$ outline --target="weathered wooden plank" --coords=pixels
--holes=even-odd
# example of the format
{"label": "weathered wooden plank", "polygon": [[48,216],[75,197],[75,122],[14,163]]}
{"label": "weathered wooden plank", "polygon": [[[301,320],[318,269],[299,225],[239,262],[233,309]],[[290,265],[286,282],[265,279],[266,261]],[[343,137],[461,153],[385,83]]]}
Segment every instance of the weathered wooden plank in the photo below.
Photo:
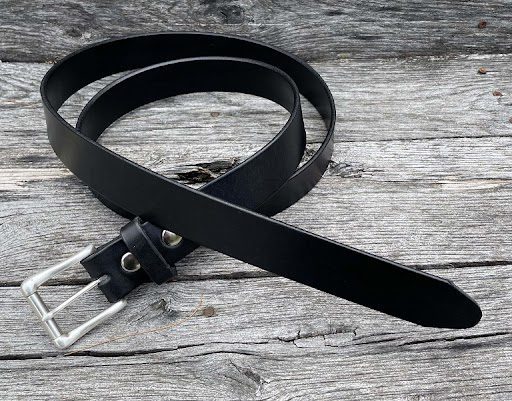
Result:
{"label": "weathered wooden plank", "polygon": [[[92,332],[72,349],[78,352],[89,351],[98,356],[139,353],[217,343],[238,344],[289,343],[299,348],[352,347],[365,344],[386,345],[394,349],[418,343],[440,343],[459,340],[471,346],[473,339],[488,337],[510,338],[512,326],[507,318],[512,312],[512,266],[493,266],[481,266],[458,269],[440,269],[436,274],[454,280],[480,303],[483,311],[482,321],[474,328],[462,330],[423,328],[377,312],[279,277],[243,279],[175,282],[158,286],[150,284],[130,295],[128,307],[113,320]],[[52,346],[16,287],[1,287],[0,292],[4,300],[0,320],[0,356],[9,359],[38,355],[47,356],[63,354]],[[100,311],[106,305],[98,291],[58,316],[57,320],[68,328]],[[46,288],[42,293],[49,305],[57,305],[78,289],[75,285]],[[129,333],[133,335],[114,342],[95,346],[99,342]],[[157,333],[144,333],[144,331],[173,323],[177,325]],[[503,347],[508,349],[512,344],[504,340]],[[382,349],[385,354],[393,349]],[[198,313],[189,317],[196,308]]]}
{"label": "weathered wooden plank", "polygon": [[[511,143],[509,121],[510,55],[476,58],[358,61],[350,60],[316,65],[328,82],[341,109],[335,152],[329,171],[312,193],[277,218],[336,240],[406,263],[422,267],[453,280],[480,303],[485,314],[481,324],[468,331],[423,329],[280,278],[263,276],[262,271],[209,250],[201,249],[179,264],[179,282],[143,289],[130,296],[131,303],[113,324],[100,327],[79,345],[84,346],[127,331],[147,329],[174,322],[179,325],[161,333],[133,337],[97,347],[88,355],[60,356],[49,343],[15,286],[27,275],[90,242],[101,243],[115,236],[123,220],[106,209],[58,163],[47,143],[37,89],[38,82],[48,65],[0,63],[0,119],[2,152],[0,158],[0,258],[15,268],[0,270],[2,308],[0,330],[0,395],[1,399],[51,398],[87,399],[105,396],[105,377],[109,377],[109,398],[136,398],[211,399],[369,398],[378,394],[380,399],[506,399],[512,388],[509,372],[512,358],[510,321],[512,268],[510,171]],[[171,175],[193,169],[199,163],[248,157],[284,123],[287,114],[265,101],[242,96],[186,96],[140,109],[111,128],[102,143],[158,172]],[[62,284],[43,292],[53,305],[79,288],[70,284],[87,280],[85,274],[77,269],[53,284]],[[105,307],[98,292],[63,316],[68,328]],[[72,119],[91,92],[86,90],[71,101],[64,112]],[[319,123],[310,109],[307,122],[313,148],[318,140]],[[497,72],[476,76],[475,71],[483,63]],[[200,314],[182,322],[203,298]],[[400,88],[399,96],[385,84],[394,76],[391,87]],[[203,307],[213,307],[214,316],[206,317]],[[492,96],[493,90],[500,90],[503,96]],[[438,76],[437,91],[431,81]],[[354,78],[354,68],[363,72]]]}
{"label": "weathered wooden plank", "polygon": [[0,20],[0,59],[8,61],[42,61],[53,60],[87,43],[109,37],[144,32],[168,30],[201,30],[240,34],[272,43],[311,60],[350,57],[388,57],[418,55],[439,55],[467,53],[506,53],[511,51],[510,35],[512,31],[510,21],[512,17],[510,1],[494,0],[482,2],[450,1],[423,2],[418,0],[385,2],[377,1],[349,1],[341,2],[332,0],[317,2],[284,0],[279,2],[257,1],[197,1],[187,2],[149,1],[104,3],[98,0],[86,2],[76,0],[64,2],[52,1],[2,0]]}
{"label": "weathered wooden plank", "polygon": [[[337,141],[345,141],[434,138],[438,137],[501,136],[510,135],[512,111],[510,97],[512,93],[512,56],[497,56],[442,58],[424,58],[401,60],[346,60],[313,64],[332,90],[338,108]],[[172,137],[172,144],[176,152],[189,150],[190,145],[204,145],[204,138],[208,137],[210,142],[231,142],[263,145],[286,122],[286,111],[266,100],[245,95],[213,93],[181,96],[147,106],[128,116],[117,124],[109,144],[125,143],[136,134],[139,141],[142,133],[153,145],[164,146]],[[0,121],[3,131],[9,133],[3,146],[15,145],[28,136],[38,143],[45,144],[44,125],[39,93],[39,83],[49,66],[44,64],[2,63],[0,67]],[[77,118],[80,108],[101,85],[96,84],[82,91],[71,99],[64,111],[71,121]],[[309,142],[318,142],[323,135],[322,126],[317,115],[309,105],[304,105]],[[483,75],[476,72],[482,65],[490,71]],[[36,149],[32,149],[35,157],[41,156]],[[6,155],[1,162],[12,162]]]}
{"label": "weathered wooden plank", "polygon": [[[511,349],[501,349],[502,340],[479,339],[470,344],[451,342],[395,348],[384,345],[375,348],[369,353],[363,352],[356,346],[341,352],[337,349],[327,348],[322,352],[283,344],[243,345],[208,344],[172,351],[165,351],[152,354],[110,358],[83,357],[4,361],[0,369],[0,390],[8,400],[20,400],[35,397],[39,400],[90,400],[94,399],[153,400],[262,400],[319,399],[336,401],[340,399],[363,400],[377,396],[381,400],[458,400],[507,401],[512,391],[509,366]],[[383,353],[383,349],[390,349],[390,353]]]}
{"label": "weathered wooden plank", "polygon": [[[512,329],[509,318],[512,305],[512,265],[491,267],[481,266],[462,270],[446,269],[439,271],[442,276],[457,280],[482,306],[484,317],[479,325],[469,330],[444,330],[423,328],[394,319],[281,278],[184,282],[143,289],[132,296],[128,307],[109,324],[105,324],[84,338],[79,349],[111,336],[181,321],[203,300],[202,307],[213,308],[214,314],[210,318],[201,313],[166,331],[136,336],[100,346],[84,353],[58,356],[37,324],[15,288],[0,288],[3,307],[0,317],[0,358],[5,359],[0,368],[0,392],[4,399],[24,399],[32,394],[48,400],[57,393],[64,399],[99,399],[107,393],[113,399],[123,398],[210,399],[362,399],[378,394],[380,399],[449,399],[505,400],[511,391]],[[76,288],[64,287],[46,294],[50,301],[58,302]],[[62,318],[75,323],[85,318],[83,309],[79,307]],[[99,302],[87,303],[88,313],[97,312],[101,306]]]}
{"label": "weathered wooden plank", "polygon": [[[452,263],[497,263],[510,260],[510,171],[507,167],[510,159],[510,124],[505,118],[510,110],[508,89],[512,75],[504,75],[510,61],[508,57],[484,58],[500,72],[494,77],[473,75],[473,59],[400,61],[322,63],[317,66],[334,81],[333,91],[342,110],[336,138],[336,150],[330,170],[313,192],[278,218],[331,238],[405,263],[425,266]],[[0,254],[19,267],[13,272],[0,272],[0,283],[19,282],[32,268],[33,259],[45,264],[52,263],[57,255],[65,254],[90,241],[98,244],[115,236],[123,221],[101,205],[60,165],[47,143],[37,89],[38,81],[48,66],[3,63],[0,78],[4,90],[0,95],[0,124],[3,128],[0,187],[2,191],[2,232],[5,239],[0,245]],[[196,164],[247,157],[266,142],[286,119],[286,115],[268,102],[244,96],[211,94],[206,96],[186,96],[139,110],[112,127],[102,143],[152,169],[167,174],[193,170]],[[361,94],[361,101],[353,104],[349,112],[343,112],[344,99],[359,92],[357,83],[345,90],[336,68],[345,68],[350,64],[365,71],[387,70],[407,70],[396,80],[411,79],[406,87],[421,87],[429,93],[424,100],[418,94],[415,101],[406,94],[398,98],[385,87],[385,78],[369,74],[366,79],[382,90],[377,99]],[[204,249],[185,262],[182,278],[210,275],[262,274],[259,270]],[[454,107],[457,103],[466,105],[459,112],[463,120],[437,122],[448,127],[439,133],[433,117],[443,115],[442,101],[447,99]],[[377,104],[391,104],[380,116],[375,112],[366,121],[362,115],[358,128],[346,121],[360,106],[367,110],[375,109]],[[450,69],[461,66],[456,78],[439,94],[425,89],[434,75],[441,75],[448,85]],[[66,106],[66,115],[72,118],[92,92],[85,90]],[[403,140],[413,122],[418,120],[418,129],[410,136],[414,141]],[[429,118],[419,118],[417,112],[423,103]],[[499,87],[504,96],[492,96],[492,87]],[[453,139],[431,139],[433,134],[457,137]],[[84,279],[85,275],[70,274],[65,280]],[[401,112],[409,108],[415,105],[407,120]],[[318,121],[311,117],[307,125],[318,128]],[[345,142],[345,132],[354,131],[351,141]],[[488,134],[496,137],[479,140]],[[396,134],[396,126],[405,134]],[[384,128],[376,134],[375,127]],[[478,138],[463,138],[472,134]]]}
{"label": "weathered wooden plank", "polygon": [[[295,205],[279,215],[279,219],[327,237],[404,263],[426,267],[437,265],[479,263],[495,264],[510,260],[512,245],[510,241],[512,197],[509,173],[503,171],[510,157],[510,140],[500,137],[493,146],[482,148],[468,140],[459,140],[451,144],[416,141],[405,148],[401,142],[379,146],[353,147],[337,146],[336,156],[339,160],[311,193]],[[63,169],[5,169],[3,201],[0,207],[2,215],[0,257],[18,267],[13,271],[0,270],[0,282],[15,283],[41,265],[46,265],[90,242],[100,244],[116,236],[124,221],[100,204],[83,185]],[[182,278],[207,275],[257,274],[259,270],[212,251],[200,250],[179,264]],[[495,166],[495,174],[486,174],[484,168],[471,171],[472,165]],[[86,277],[83,273],[64,276],[71,280]],[[431,155],[420,162],[418,155]]]}

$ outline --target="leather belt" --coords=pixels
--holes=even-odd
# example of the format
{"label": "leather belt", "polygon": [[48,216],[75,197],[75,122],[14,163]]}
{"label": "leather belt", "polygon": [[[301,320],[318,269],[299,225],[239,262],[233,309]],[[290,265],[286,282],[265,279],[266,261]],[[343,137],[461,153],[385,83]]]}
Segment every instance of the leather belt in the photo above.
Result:
{"label": "leather belt", "polygon": [[[150,281],[160,284],[176,277],[175,263],[201,245],[274,273],[399,318],[425,326],[457,328],[471,327],[479,321],[481,312],[477,304],[448,280],[415,270],[288,225],[269,217],[287,208],[311,190],[327,168],[332,153],[335,118],[335,103],[325,82],[307,63],[282,50],[250,39],[209,33],[157,33],[104,41],[74,52],[53,66],[42,80],[41,92],[50,143],[59,158],[107,207],[132,220],[121,229],[120,236],[97,249],[89,246],[67,260],[24,281],[22,291],[38,314],[57,347],[67,347],[102,321],[124,307],[127,294],[142,283]],[[221,176],[196,190],[147,169],[109,150],[96,142],[104,130],[117,119],[133,109],[153,101],[181,94],[207,91],[241,92],[270,99],[290,111],[289,119],[279,133],[261,150]],[[54,310],[48,310],[36,289],[48,279],[80,261],[94,281]],[[69,333],[62,333],[53,317],[83,292],[97,286],[113,306]],[[75,128],[58,115],[59,107],[76,91],[94,81],[113,74],[130,71],[98,92],[83,109]],[[316,109],[325,123],[326,136],[318,151],[302,166],[298,167],[305,150],[305,131],[301,112],[300,95],[304,96]]]}

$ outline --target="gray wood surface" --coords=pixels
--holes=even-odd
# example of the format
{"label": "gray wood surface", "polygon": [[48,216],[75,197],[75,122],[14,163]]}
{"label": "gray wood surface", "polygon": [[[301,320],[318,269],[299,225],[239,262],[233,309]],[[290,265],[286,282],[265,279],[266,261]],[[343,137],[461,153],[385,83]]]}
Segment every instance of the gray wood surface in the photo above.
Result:
{"label": "gray wood surface", "polygon": [[314,1],[304,0],[297,1],[287,0],[273,1],[263,0],[163,1],[141,0],[136,2],[116,1],[112,4],[101,0],[83,1],[78,0],[58,1],[0,0],[2,14],[0,60],[13,61],[52,61],[83,45],[99,39],[139,32],[170,30],[191,31],[212,31],[245,35],[274,43],[309,60],[361,57],[365,58],[425,55],[470,54],[486,54],[507,53],[511,51],[512,15],[511,2],[507,0],[490,0],[477,2],[440,0],[425,2],[420,0],[387,2],[368,0],[337,1],[333,0]]}
{"label": "gray wood surface", "polygon": [[[509,400],[512,396],[512,169],[512,105],[511,2],[302,2],[227,1],[205,2],[33,2],[0,0],[0,128],[0,258],[5,266],[0,271],[0,399],[61,399],[286,400],[290,399],[479,400]],[[450,279],[480,303],[484,314],[481,323],[469,330],[444,330],[418,327],[278,277],[215,252],[201,248],[178,264],[178,281],[160,286],[146,285],[130,296],[128,307],[113,321],[92,332],[67,354],[52,347],[17,288],[24,277],[67,256],[89,242],[100,244],[115,236],[124,220],[104,207],[60,164],[47,142],[38,86],[51,61],[88,42],[121,34],[173,28],[243,33],[280,45],[312,61],[333,92],[338,109],[335,151],[328,172],[312,192],[276,218],[332,239]],[[112,125],[101,140],[104,145],[143,165],[184,182],[195,176],[200,186],[199,166],[220,174],[216,166],[236,164],[264,145],[287,119],[287,113],[271,102],[245,95],[212,93],[180,96],[143,107]],[[42,292],[50,304],[57,304],[89,280],[78,267],[54,281]],[[71,327],[107,305],[99,293],[92,293],[65,316],[63,327]],[[90,85],[67,102],[63,111],[70,122],[75,121],[82,106],[107,80]],[[304,105],[309,149],[315,149],[322,137],[322,126],[315,111]],[[484,19],[487,27],[476,27]]]}

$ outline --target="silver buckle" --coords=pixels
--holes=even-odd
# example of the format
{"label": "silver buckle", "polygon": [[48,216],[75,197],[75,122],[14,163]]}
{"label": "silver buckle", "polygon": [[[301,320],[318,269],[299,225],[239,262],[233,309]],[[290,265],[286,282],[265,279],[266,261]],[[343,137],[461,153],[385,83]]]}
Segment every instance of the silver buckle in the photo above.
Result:
{"label": "silver buckle", "polygon": [[113,304],[108,308],[83,324],[67,333],[62,333],[57,323],[54,319],[55,315],[66,307],[79,297],[93,288],[96,287],[108,277],[104,276],[91,282],[84,287],[58,306],[51,310],[47,306],[37,292],[38,288],[45,282],[76,264],[86,257],[92,254],[95,249],[93,245],[89,245],[69,258],[26,279],[21,283],[21,291],[37,314],[47,332],[57,347],[61,349],[67,348],[91,330],[116,313],[123,309],[126,305],[126,300],[123,299]]}

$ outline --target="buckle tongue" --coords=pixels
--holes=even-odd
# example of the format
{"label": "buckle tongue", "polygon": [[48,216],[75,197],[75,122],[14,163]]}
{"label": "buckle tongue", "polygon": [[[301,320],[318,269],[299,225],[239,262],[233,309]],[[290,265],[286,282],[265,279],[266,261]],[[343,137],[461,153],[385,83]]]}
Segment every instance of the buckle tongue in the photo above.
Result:
{"label": "buckle tongue", "polygon": [[83,259],[93,253],[95,249],[93,245],[89,245],[69,258],[26,279],[21,283],[21,291],[37,314],[47,332],[57,347],[61,349],[67,348],[91,330],[121,310],[126,306],[126,300],[122,299],[112,305],[94,317],[67,333],[62,333],[57,323],[54,319],[54,316],[82,295],[98,285],[106,279],[106,275],[91,282],[84,287],[51,311],[37,292],[38,288],[45,282],[64,271],[77,264]]}

